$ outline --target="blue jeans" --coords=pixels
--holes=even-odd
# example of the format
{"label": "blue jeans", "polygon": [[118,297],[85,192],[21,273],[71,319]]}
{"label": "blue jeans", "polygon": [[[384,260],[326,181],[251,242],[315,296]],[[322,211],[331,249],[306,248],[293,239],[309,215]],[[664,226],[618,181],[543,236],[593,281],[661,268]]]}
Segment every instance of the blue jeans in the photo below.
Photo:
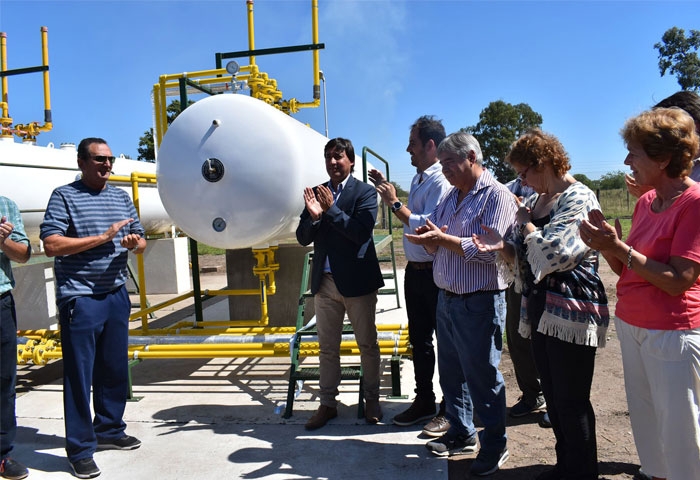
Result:
{"label": "blue jeans", "polygon": [[16,396],[15,392],[16,380],[17,352],[17,327],[14,301],[12,295],[9,294],[0,299],[0,459],[4,458],[9,454],[13,447],[17,429],[15,411],[15,402]]}
{"label": "blue jeans", "polygon": [[[96,449],[98,439],[115,440],[123,437],[126,426],[123,419],[128,392],[128,319],[130,311],[130,302],[125,286],[107,294],[77,297],[60,309],[61,340],[64,366],[63,392],[67,455],[70,462],[92,457]],[[90,405],[90,388],[92,384],[95,416],[93,421]]]}
{"label": "blue jeans", "polygon": [[476,412],[484,427],[480,437],[481,451],[486,454],[502,452],[506,445],[506,399],[504,378],[498,368],[501,357],[506,310],[504,291],[478,292],[469,295],[455,296],[442,290],[439,295],[437,311],[438,365],[441,386],[446,404],[445,414],[451,425],[448,433],[474,436],[476,432],[473,419]]}

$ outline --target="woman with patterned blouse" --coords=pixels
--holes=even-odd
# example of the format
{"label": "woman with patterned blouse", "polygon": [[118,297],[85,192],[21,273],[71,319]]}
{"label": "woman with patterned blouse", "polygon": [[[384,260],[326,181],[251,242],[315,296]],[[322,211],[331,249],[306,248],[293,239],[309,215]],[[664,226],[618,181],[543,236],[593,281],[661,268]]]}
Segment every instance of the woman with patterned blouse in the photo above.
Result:
{"label": "woman with patterned blouse", "polygon": [[505,239],[486,228],[487,235],[474,235],[475,244],[483,251],[499,251],[514,273],[516,285],[523,293],[519,334],[532,338],[532,346],[556,441],[556,467],[539,474],[537,480],[596,480],[598,476],[595,417],[590,398],[596,348],[604,346],[609,316],[604,286],[598,275],[598,254],[584,243],[579,235],[579,225],[591,211],[600,209],[599,203],[591,190],[567,173],[571,168],[566,151],[557,138],[538,129],[534,129],[520,137],[512,146],[506,160],[517,172],[523,183],[537,192],[520,204],[517,214],[518,227]]}

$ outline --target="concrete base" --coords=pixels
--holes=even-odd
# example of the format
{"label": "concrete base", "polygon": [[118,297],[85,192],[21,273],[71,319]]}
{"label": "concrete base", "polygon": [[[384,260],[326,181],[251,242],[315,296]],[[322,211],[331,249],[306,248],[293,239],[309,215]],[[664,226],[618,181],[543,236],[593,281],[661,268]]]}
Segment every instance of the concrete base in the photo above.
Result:
{"label": "concrete base", "polygon": [[[275,275],[277,290],[275,294],[268,297],[269,326],[294,326],[296,321],[299,295],[305,255],[311,248],[294,245],[281,245],[276,253],[276,261],[280,264],[280,268]],[[226,257],[228,288],[233,289],[259,289],[259,278],[253,274],[253,268],[256,263],[250,249],[227,250]],[[261,315],[259,294],[254,296],[229,296],[230,320],[242,320],[259,319]],[[307,301],[305,316],[307,322],[314,314],[313,301]]]}

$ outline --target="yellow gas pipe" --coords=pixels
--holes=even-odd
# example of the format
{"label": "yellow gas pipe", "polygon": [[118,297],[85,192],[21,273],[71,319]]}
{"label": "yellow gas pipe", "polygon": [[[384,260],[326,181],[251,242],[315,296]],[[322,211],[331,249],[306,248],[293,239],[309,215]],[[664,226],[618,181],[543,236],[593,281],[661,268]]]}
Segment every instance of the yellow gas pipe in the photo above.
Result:
{"label": "yellow gas pipe", "polygon": [[[13,137],[11,128],[13,121],[11,117],[9,117],[8,94],[8,80],[6,76],[3,76],[0,83],[2,96],[0,106],[2,109],[2,113],[0,117],[0,125],[1,129],[0,134],[0,138],[5,137]],[[0,71],[7,71],[7,34],[4,32],[0,32]]]}
{"label": "yellow gas pipe", "polygon": [[51,115],[50,100],[50,87],[48,66],[48,28],[44,26],[41,27],[42,47],[42,66],[47,67],[43,72],[44,106],[45,110],[44,114],[45,122],[42,126],[35,121],[25,125],[21,124],[16,125],[16,130],[20,131],[24,141],[35,143],[37,135],[42,132],[50,131],[53,127]]}

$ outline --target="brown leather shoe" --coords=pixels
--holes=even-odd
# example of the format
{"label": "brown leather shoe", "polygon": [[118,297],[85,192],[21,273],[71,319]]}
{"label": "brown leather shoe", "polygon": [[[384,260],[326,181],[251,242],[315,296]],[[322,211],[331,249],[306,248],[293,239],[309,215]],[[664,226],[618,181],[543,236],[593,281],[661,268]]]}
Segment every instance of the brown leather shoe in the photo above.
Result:
{"label": "brown leather shoe", "polygon": [[314,430],[322,427],[330,420],[337,417],[337,408],[333,407],[329,407],[321,404],[315,413],[307,422],[305,426],[306,430]]}
{"label": "brown leather shoe", "polygon": [[365,405],[365,414],[366,422],[371,424],[375,424],[382,420],[383,414],[378,400],[366,400]]}

